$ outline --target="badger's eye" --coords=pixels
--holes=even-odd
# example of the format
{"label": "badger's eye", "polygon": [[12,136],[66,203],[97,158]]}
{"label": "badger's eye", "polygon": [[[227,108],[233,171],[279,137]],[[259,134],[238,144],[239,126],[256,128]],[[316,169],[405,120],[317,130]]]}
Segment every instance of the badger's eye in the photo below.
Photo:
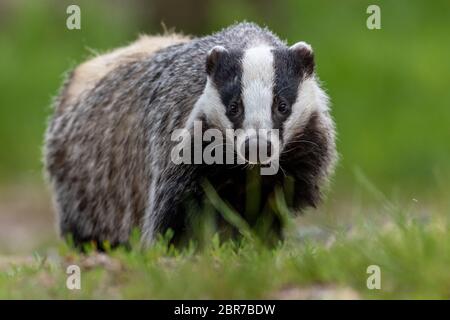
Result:
{"label": "badger's eye", "polygon": [[241,110],[239,101],[232,101],[228,108],[228,114],[231,116],[235,116],[239,115]]}
{"label": "badger's eye", "polygon": [[278,104],[278,112],[281,114],[286,114],[289,110],[289,109],[286,103],[282,101],[281,100]]}

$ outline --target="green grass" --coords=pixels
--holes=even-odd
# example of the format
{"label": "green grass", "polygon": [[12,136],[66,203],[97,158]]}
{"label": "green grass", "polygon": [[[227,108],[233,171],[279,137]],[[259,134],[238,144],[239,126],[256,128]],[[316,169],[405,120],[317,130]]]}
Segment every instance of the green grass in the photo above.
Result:
{"label": "green grass", "polygon": [[[137,249],[131,251],[119,250],[112,252],[109,264],[120,264],[117,269],[100,264],[82,272],[82,290],[70,291],[65,287],[66,277],[64,266],[42,263],[38,258],[34,264],[16,267],[0,273],[0,298],[76,298],[86,298],[187,299],[208,298],[242,299],[271,298],[290,288],[307,289],[316,286],[329,286],[333,288],[352,288],[362,298],[450,298],[450,277],[448,270],[450,258],[448,225],[424,225],[411,221],[405,226],[396,225],[390,230],[349,235],[337,234],[337,241],[331,246],[309,240],[301,243],[290,241],[272,250],[247,242],[240,244],[229,242],[220,245],[217,241],[212,241],[210,247],[201,253],[186,249],[180,252],[173,249],[167,249],[163,240],[150,250],[142,252]],[[381,266],[382,290],[368,290],[366,286],[366,268],[373,264]],[[74,252],[62,250],[63,259],[82,265],[86,260]]]}
{"label": "green grass", "polygon": [[[438,212],[414,202],[406,207],[385,200],[369,214],[363,210],[351,213],[344,210],[337,216],[329,213],[327,208],[318,213],[309,212],[289,228],[287,240],[272,248],[263,245],[250,235],[244,233],[244,239],[220,242],[217,235],[207,238],[201,249],[192,241],[185,249],[177,249],[169,244],[170,232],[149,249],[140,248],[138,233],[133,234],[131,251],[120,248],[100,255],[92,251],[83,255],[62,242],[57,249],[45,248],[36,252],[32,260],[24,262],[19,261],[0,264],[0,298],[101,299],[109,298],[162,299],[199,299],[316,298],[357,298],[380,299],[433,298],[450,299],[450,275],[447,270],[450,263],[450,212]],[[66,266],[77,263],[81,268],[81,291],[71,291],[66,288]],[[368,275],[367,268],[371,265],[378,265],[381,269],[381,290],[369,290],[366,285]]]}

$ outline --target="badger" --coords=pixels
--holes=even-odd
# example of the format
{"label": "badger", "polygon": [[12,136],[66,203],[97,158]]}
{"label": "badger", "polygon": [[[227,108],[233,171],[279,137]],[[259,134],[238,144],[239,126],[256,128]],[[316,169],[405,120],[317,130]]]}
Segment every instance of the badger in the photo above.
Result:
{"label": "badger", "polygon": [[[143,244],[152,244],[158,235],[172,229],[175,238],[188,234],[193,225],[188,221],[194,216],[200,216],[207,197],[205,193],[205,180],[215,190],[220,199],[236,212],[252,227],[258,219],[244,214],[248,204],[247,174],[256,164],[247,162],[236,164],[174,163],[171,155],[176,142],[171,137],[175,130],[182,129],[193,134],[194,123],[201,122],[202,129],[254,131],[261,129],[276,129],[278,134],[267,138],[253,134],[252,141],[266,140],[276,154],[279,170],[275,174],[259,176],[257,203],[252,205],[262,212],[273,198],[276,190],[290,191],[289,210],[294,213],[318,204],[336,163],[335,128],[329,109],[329,99],[321,87],[316,73],[313,50],[306,42],[300,42],[289,46],[269,30],[252,23],[238,23],[211,35],[195,38],[174,34],[158,36],[142,36],[130,45],[96,57],[82,64],[70,72],[56,100],[45,138],[45,166],[53,191],[61,236],[70,236],[77,245],[87,242],[108,243],[114,246],[128,243],[132,229],[139,228]],[[269,227],[282,236],[282,220],[275,214]],[[229,225],[215,209],[217,225]]]}

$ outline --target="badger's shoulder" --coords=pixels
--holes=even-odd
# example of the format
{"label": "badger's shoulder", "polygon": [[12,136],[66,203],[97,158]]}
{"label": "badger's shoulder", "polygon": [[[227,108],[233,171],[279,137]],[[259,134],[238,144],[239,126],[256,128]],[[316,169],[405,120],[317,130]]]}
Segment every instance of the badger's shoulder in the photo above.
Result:
{"label": "badger's shoulder", "polygon": [[72,103],[84,92],[91,89],[107,74],[121,65],[151,56],[160,50],[170,46],[190,41],[189,37],[178,34],[170,34],[166,35],[154,36],[142,35],[136,41],[126,46],[118,48],[114,50],[94,57],[84,62],[75,68],[70,74],[65,84],[56,107],[61,112],[61,108]]}

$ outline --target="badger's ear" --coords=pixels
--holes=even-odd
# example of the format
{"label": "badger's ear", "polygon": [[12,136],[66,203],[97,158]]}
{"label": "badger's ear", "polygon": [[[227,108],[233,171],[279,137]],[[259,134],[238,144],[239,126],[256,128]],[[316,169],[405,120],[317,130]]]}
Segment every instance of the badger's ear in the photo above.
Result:
{"label": "badger's ear", "polygon": [[208,75],[211,75],[214,71],[220,60],[226,55],[228,51],[222,46],[215,46],[208,52],[206,62],[206,71]]}
{"label": "badger's ear", "polygon": [[301,67],[302,71],[307,75],[311,75],[314,71],[315,66],[314,57],[313,51],[311,46],[305,42],[297,42],[296,44],[292,45],[289,49],[290,51]]}

